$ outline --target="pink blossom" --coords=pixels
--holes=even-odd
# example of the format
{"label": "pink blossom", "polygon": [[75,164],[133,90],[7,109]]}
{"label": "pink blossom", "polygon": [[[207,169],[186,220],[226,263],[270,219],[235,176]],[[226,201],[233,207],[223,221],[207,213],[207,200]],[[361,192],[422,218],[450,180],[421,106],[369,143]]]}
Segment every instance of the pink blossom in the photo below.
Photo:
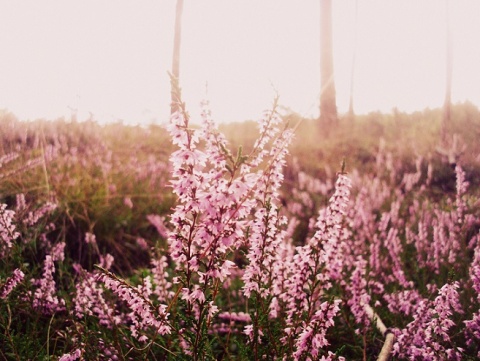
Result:
{"label": "pink blossom", "polygon": [[47,254],[44,264],[44,268],[42,277],[34,282],[39,286],[36,290],[34,294],[33,307],[38,310],[47,315],[50,315],[56,312],[64,310],[65,303],[64,299],[60,299],[55,295],[56,291],[56,284],[53,278],[53,274],[55,273],[55,268],[52,256]]}
{"label": "pink blossom", "polygon": [[6,279],[6,280],[0,288],[0,297],[1,299],[5,299],[18,284],[23,280],[25,275],[24,274],[21,270],[17,268],[13,272],[12,276]]}
{"label": "pink blossom", "polygon": [[0,204],[0,258],[6,255],[8,250],[13,247],[13,241],[21,235],[15,230],[16,226],[12,223],[15,215],[14,211],[6,209],[7,205],[5,204]]}
{"label": "pink blossom", "polygon": [[82,350],[80,349],[76,349],[76,350],[70,353],[65,354],[59,358],[59,361],[74,361],[79,359],[82,355]]}
{"label": "pink blossom", "polygon": [[142,336],[140,333],[145,329],[152,328],[159,334],[163,335],[171,333],[171,329],[167,321],[169,315],[166,311],[168,306],[162,304],[155,309],[149,300],[148,301],[139,290],[118,279],[114,275],[107,271],[104,271],[96,276],[97,280],[104,283],[105,287],[112,291],[121,299],[126,302],[132,311],[131,317],[132,325],[130,328],[133,336],[138,338]]}

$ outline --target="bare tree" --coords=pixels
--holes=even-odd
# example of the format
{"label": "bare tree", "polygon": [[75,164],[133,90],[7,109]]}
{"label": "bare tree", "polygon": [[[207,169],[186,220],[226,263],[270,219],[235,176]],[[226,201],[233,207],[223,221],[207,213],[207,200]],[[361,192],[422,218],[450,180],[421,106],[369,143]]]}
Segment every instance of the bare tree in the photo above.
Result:
{"label": "bare tree", "polygon": [[443,112],[443,117],[441,127],[441,142],[442,146],[446,146],[447,140],[447,127],[451,120],[451,97],[452,77],[453,59],[452,38],[450,22],[450,11],[449,0],[446,0],[446,86],[444,103]]}
{"label": "bare tree", "polygon": [[355,7],[354,32],[352,61],[351,65],[350,84],[350,93],[349,106],[348,119],[353,120],[355,116],[354,109],[353,100],[354,86],[355,64],[356,62],[357,44],[358,18],[358,0],[355,0]]}
{"label": "bare tree", "polygon": [[[177,83],[180,75],[180,56],[181,34],[181,21],[183,10],[183,0],[177,0],[176,7],[175,27],[174,32],[174,45],[173,49],[172,70],[171,76]],[[171,96],[171,113],[174,113],[178,108],[178,103],[177,94],[172,85]]]}
{"label": "bare tree", "polygon": [[321,51],[320,56],[321,78],[320,111],[320,123],[328,128],[337,121],[337,117],[336,96],[334,79],[333,56],[332,16],[332,0],[320,0],[320,41]]}

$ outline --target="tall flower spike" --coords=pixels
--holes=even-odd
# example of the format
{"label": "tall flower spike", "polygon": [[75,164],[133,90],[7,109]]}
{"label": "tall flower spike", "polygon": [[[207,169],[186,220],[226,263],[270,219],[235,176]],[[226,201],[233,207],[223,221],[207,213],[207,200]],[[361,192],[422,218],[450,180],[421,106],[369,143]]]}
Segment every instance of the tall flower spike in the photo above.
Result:
{"label": "tall flower spike", "polygon": [[0,204],[0,257],[4,257],[7,253],[9,249],[13,246],[13,241],[21,235],[14,229],[16,228],[13,223],[13,219],[15,215],[14,211],[6,209],[7,205],[5,204]]}
{"label": "tall flower spike", "polygon": [[53,276],[55,272],[55,268],[54,261],[51,255],[47,255],[44,264],[43,277],[35,282],[39,285],[34,294],[33,307],[38,310],[47,315],[50,315],[59,311],[64,310],[65,303],[64,299],[60,299],[55,295],[56,291],[56,285]]}
{"label": "tall flower spike", "polygon": [[133,325],[131,327],[132,335],[135,337],[144,339],[140,334],[141,331],[151,328],[161,335],[170,334],[171,329],[167,321],[168,315],[166,306],[162,304],[156,310],[153,306],[150,301],[145,298],[140,291],[114,276],[113,274],[105,270],[100,270],[103,271],[96,276],[97,280],[104,283],[106,288],[110,289],[113,292],[121,299],[127,303],[133,313],[132,316]]}
{"label": "tall flower spike", "polygon": [[4,284],[0,287],[0,297],[1,299],[5,299],[18,284],[23,280],[25,275],[24,274],[20,269],[15,269],[13,272],[12,276],[8,278],[7,279]]}

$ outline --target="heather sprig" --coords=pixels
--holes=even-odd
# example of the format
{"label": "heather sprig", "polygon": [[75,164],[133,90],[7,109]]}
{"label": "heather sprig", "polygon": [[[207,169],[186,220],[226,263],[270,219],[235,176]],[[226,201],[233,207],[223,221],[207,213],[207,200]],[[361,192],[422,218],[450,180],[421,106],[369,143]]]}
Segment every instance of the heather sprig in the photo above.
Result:
{"label": "heather sprig", "polygon": [[459,296],[457,290],[459,286],[457,282],[445,285],[438,291],[438,295],[433,302],[426,299],[420,301],[413,316],[414,320],[407,325],[405,329],[396,332],[397,340],[394,346],[394,353],[399,357],[407,357],[411,359],[436,360],[438,359],[453,360],[460,360],[462,349],[451,345],[451,338],[448,331],[456,324],[451,318],[454,312],[461,313],[463,312],[459,303]]}
{"label": "heather sprig", "polygon": [[13,271],[12,276],[6,279],[0,287],[0,298],[3,299],[7,298],[8,296],[17,285],[24,279],[25,275],[21,270],[17,268]]}
{"label": "heather sprig", "polygon": [[56,281],[55,283],[54,276],[55,270],[54,259],[51,255],[47,255],[44,262],[43,273],[41,278],[34,281],[34,283],[37,287],[33,296],[33,308],[41,312],[46,315],[52,315],[53,313],[65,310],[65,300],[57,296]]}
{"label": "heather sprig", "polygon": [[16,227],[14,223],[14,219],[15,213],[13,210],[8,210],[6,204],[0,204],[0,257],[5,257],[13,245],[13,241],[19,237],[20,233],[16,231]]}
{"label": "heather sprig", "polygon": [[133,336],[137,338],[141,341],[146,341],[149,339],[144,334],[145,331],[152,330],[154,334],[165,335],[171,333],[171,328],[168,322],[168,317],[167,306],[163,304],[155,307],[150,300],[145,297],[142,292],[120,279],[110,272],[97,266],[101,272],[95,276],[96,280],[104,284],[106,288],[115,293],[121,300],[125,302],[132,311],[129,315],[131,323],[130,329]]}

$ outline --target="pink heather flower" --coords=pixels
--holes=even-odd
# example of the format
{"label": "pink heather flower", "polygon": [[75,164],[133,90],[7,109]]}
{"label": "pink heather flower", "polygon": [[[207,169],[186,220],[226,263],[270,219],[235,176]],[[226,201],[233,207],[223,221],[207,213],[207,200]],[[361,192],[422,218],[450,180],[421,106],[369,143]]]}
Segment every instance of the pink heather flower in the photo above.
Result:
{"label": "pink heather flower", "polygon": [[132,209],[133,207],[133,203],[130,197],[125,197],[124,200],[124,206],[125,204],[128,208]]}
{"label": "pink heather flower", "polygon": [[26,209],[27,205],[26,207],[25,195],[22,193],[16,195],[16,210],[17,212],[21,212]]}
{"label": "pink heather flower", "polygon": [[64,299],[60,299],[55,295],[56,291],[55,282],[52,275],[55,273],[55,268],[52,256],[47,254],[44,264],[43,277],[34,282],[39,286],[36,290],[34,294],[33,307],[38,310],[47,315],[50,315],[56,312],[64,310],[65,303]]}
{"label": "pink heather flower", "polygon": [[80,349],[76,349],[76,350],[70,353],[65,354],[59,358],[59,361],[74,361],[79,359],[82,355],[82,350]]}
{"label": "pink heather flower", "polygon": [[148,221],[156,228],[158,233],[162,238],[167,239],[169,231],[165,225],[165,217],[162,217],[156,214],[149,214],[147,217]]}
{"label": "pink heather flower", "polygon": [[12,276],[8,278],[7,279],[4,284],[0,287],[0,297],[1,299],[5,299],[18,284],[19,283],[23,280],[25,275],[24,274],[21,270],[17,268],[13,272]]}
{"label": "pink heather flower", "polygon": [[450,343],[449,329],[455,324],[451,319],[453,312],[463,313],[459,302],[459,298],[457,290],[459,286],[458,282],[444,285],[438,292],[438,295],[433,302],[424,299],[418,305],[414,315],[414,320],[407,325],[403,330],[396,332],[397,340],[394,346],[394,354],[400,358],[408,358],[415,359],[419,358],[430,360],[444,359],[455,360],[461,360],[460,349],[447,347]]}
{"label": "pink heather flower", "polygon": [[41,207],[37,210],[28,213],[27,217],[23,219],[23,223],[28,226],[33,226],[37,224],[39,220],[50,214],[57,208],[57,204],[51,202],[47,202]]}
{"label": "pink heather flower", "polygon": [[144,250],[148,250],[149,247],[148,246],[147,242],[144,238],[140,237],[137,237],[136,239],[136,243],[139,247],[140,249]]}
{"label": "pink heather flower", "polygon": [[419,292],[416,290],[405,290],[403,291],[399,291],[392,294],[386,294],[382,297],[387,301],[389,311],[393,313],[401,313],[406,316],[413,315],[417,306],[423,299]]}
{"label": "pink heather flower", "polygon": [[121,323],[122,319],[114,314],[114,306],[107,303],[103,295],[104,291],[96,281],[96,275],[83,270],[80,265],[73,265],[79,274],[80,280],[76,285],[76,292],[73,301],[76,317],[82,319],[86,316],[94,316],[98,318],[100,324],[109,328]]}
{"label": "pink heather flower", "polygon": [[219,313],[217,317],[222,320],[227,321],[242,322],[246,323],[251,322],[251,315],[243,312],[221,312],[223,313]]}
{"label": "pink heather flower", "polygon": [[280,134],[278,138],[274,141],[270,154],[272,160],[264,175],[259,179],[254,194],[259,203],[259,207],[255,213],[254,219],[249,224],[249,250],[247,256],[249,263],[242,278],[245,284],[243,288],[245,296],[250,297],[253,290],[264,298],[268,297],[271,293],[271,288],[273,269],[277,261],[276,255],[279,246],[283,243],[285,236],[285,232],[281,231],[281,227],[287,224],[285,217],[278,217],[279,212],[276,204],[279,197],[279,189],[283,180],[282,169],[287,152],[287,148],[293,137],[293,133],[286,131]]}
{"label": "pink heather flower", "polygon": [[166,256],[162,256],[158,259],[152,259],[151,263],[152,265],[151,269],[153,277],[154,290],[153,292],[158,298],[159,302],[167,302],[174,294],[171,290],[172,284],[168,280],[168,274],[167,269],[168,265]]}
{"label": "pink heather flower", "polygon": [[3,154],[5,155],[0,156],[0,168],[2,168],[2,166],[16,159],[20,156],[20,154],[16,152],[10,152],[12,153]]}
{"label": "pink heather flower", "polygon": [[465,179],[465,173],[458,163],[455,168],[456,178],[456,189],[457,191],[456,195],[457,219],[461,223],[467,207],[465,201],[463,197],[467,192],[469,183]]}
{"label": "pink heather flower", "polygon": [[365,310],[364,306],[370,304],[371,298],[367,291],[366,270],[367,263],[360,255],[352,268],[354,269],[350,281],[345,285],[348,299],[347,303],[351,311],[355,318],[357,324],[366,327],[370,326],[370,320]]}
{"label": "pink heather flower", "polygon": [[153,292],[152,289],[152,284],[151,279],[150,277],[146,277],[142,280],[142,284],[138,285],[137,288],[137,289],[140,293],[145,299],[149,299]]}
{"label": "pink heather flower", "polygon": [[166,305],[160,305],[156,310],[153,306],[150,301],[145,298],[139,290],[118,279],[114,275],[107,271],[103,273],[99,273],[96,277],[97,280],[104,283],[106,288],[110,289],[112,291],[121,299],[126,302],[132,311],[131,316],[132,326],[130,327],[133,336],[137,338],[141,337],[140,332],[150,328],[162,335],[169,334],[171,331],[170,327],[167,322],[168,313],[166,313],[167,307]]}
{"label": "pink heather flower", "polygon": [[205,296],[203,292],[198,285],[195,285],[193,290],[189,290],[188,288],[183,288],[182,291],[182,299],[187,300],[188,303],[204,303],[205,301]]}
{"label": "pink heather flower", "polygon": [[114,261],[114,257],[110,254],[108,253],[104,255],[101,254],[99,257],[99,266],[107,270],[110,270],[112,266]]}
{"label": "pink heather flower", "polygon": [[[470,267],[469,273],[473,288],[475,291],[477,304],[480,303],[480,244],[477,244],[474,255],[473,261]],[[467,344],[470,345],[480,342],[480,309],[472,315],[473,316],[471,320],[464,321],[466,327],[464,332],[467,340]]]}
{"label": "pink heather flower", "polygon": [[308,323],[304,323],[301,328],[301,332],[295,342],[294,360],[300,360],[313,355],[313,359],[318,358],[321,350],[322,349],[329,345],[326,335],[327,330],[334,325],[333,319],[339,310],[340,310],[339,305],[341,301],[337,299],[333,303],[323,302]]}
{"label": "pink heather flower", "polygon": [[7,205],[5,204],[0,204],[0,257],[4,257],[9,249],[13,246],[13,241],[21,235],[15,231],[15,226],[12,222],[15,215],[14,211],[6,209]]}
{"label": "pink heather flower", "polygon": [[86,232],[85,235],[85,243],[88,244],[96,245],[97,244],[96,239],[96,235],[90,232]]}
{"label": "pink heather flower", "polygon": [[64,261],[65,256],[64,254],[64,250],[66,245],[65,242],[59,242],[51,248],[50,253],[51,256],[53,261]]}
{"label": "pink heather flower", "polygon": [[[243,333],[248,337],[249,341],[249,342],[253,342],[255,333],[253,325],[248,325],[244,327],[244,329]],[[262,342],[261,337],[265,335],[261,329],[257,329],[257,342],[260,343]]]}

